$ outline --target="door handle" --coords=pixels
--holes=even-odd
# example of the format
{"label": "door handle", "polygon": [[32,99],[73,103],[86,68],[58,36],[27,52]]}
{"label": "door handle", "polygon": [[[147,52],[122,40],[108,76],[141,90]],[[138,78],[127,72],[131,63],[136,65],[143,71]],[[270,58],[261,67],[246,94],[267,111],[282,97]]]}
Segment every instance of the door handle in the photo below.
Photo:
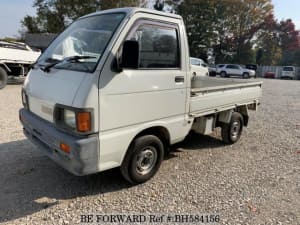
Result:
{"label": "door handle", "polygon": [[175,79],[175,83],[183,83],[184,81],[184,76],[176,76]]}

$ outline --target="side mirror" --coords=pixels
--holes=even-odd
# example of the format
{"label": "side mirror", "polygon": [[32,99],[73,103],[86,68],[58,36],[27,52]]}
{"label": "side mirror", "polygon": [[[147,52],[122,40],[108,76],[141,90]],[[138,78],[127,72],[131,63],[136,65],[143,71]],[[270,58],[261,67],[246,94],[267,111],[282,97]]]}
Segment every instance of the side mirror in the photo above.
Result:
{"label": "side mirror", "polygon": [[128,40],[126,40],[123,45],[123,47],[121,59],[121,67],[124,68],[137,69],[139,64],[139,45],[138,41]]}

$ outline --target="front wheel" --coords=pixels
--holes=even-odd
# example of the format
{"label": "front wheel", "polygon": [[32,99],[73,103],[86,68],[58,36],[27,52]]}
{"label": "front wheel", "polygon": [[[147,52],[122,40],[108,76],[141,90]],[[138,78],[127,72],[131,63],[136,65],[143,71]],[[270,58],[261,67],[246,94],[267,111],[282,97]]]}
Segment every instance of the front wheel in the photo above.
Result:
{"label": "front wheel", "polygon": [[2,68],[0,66],[0,89],[4,88],[7,84],[8,77],[6,71]]}
{"label": "front wheel", "polygon": [[239,140],[242,133],[243,127],[243,118],[241,114],[237,112],[234,112],[231,117],[229,124],[224,123],[223,122],[221,132],[222,130],[222,138],[224,142],[228,144],[232,144],[238,141]]}
{"label": "front wheel", "polygon": [[121,166],[121,172],[124,178],[131,183],[136,184],[142,183],[150,179],[155,175],[159,168],[163,159],[164,155],[164,148],[162,143],[160,139],[153,135],[145,135],[135,139],[129,148]]}
{"label": "front wheel", "polygon": [[220,74],[220,76],[224,78],[224,77],[228,77],[227,76],[226,72],[222,71]]}

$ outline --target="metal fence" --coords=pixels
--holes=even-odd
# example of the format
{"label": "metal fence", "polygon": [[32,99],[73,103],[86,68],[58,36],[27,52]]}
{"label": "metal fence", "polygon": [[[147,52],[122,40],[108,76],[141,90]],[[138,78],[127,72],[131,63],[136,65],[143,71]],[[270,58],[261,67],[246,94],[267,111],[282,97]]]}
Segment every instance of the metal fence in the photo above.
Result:
{"label": "metal fence", "polygon": [[[280,78],[280,77],[282,70],[283,67],[281,66],[259,66],[256,72],[258,77],[263,77],[266,72],[273,72],[275,74],[275,78]],[[295,67],[296,69],[296,79],[300,80],[300,67]]]}

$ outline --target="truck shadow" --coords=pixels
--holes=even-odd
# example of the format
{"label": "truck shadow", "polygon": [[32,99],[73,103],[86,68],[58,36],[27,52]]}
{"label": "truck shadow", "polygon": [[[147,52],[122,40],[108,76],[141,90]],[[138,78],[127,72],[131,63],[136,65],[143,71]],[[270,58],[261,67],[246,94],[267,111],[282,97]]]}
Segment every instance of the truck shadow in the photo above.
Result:
{"label": "truck shadow", "polygon": [[[27,140],[22,140],[0,144],[0,172],[1,176],[0,183],[1,188],[0,199],[0,222],[6,222],[26,216],[52,206],[77,197],[95,195],[104,193],[113,192],[132,187],[122,177],[118,168],[97,174],[81,177],[74,176],[63,169],[34,148]],[[182,151],[179,149],[192,150],[219,147],[224,144],[211,137],[190,134],[185,140],[172,148],[173,151]],[[167,161],[177,156],[172,152],[166,156]]]}
{"label": "truck shadow", "polygon": [[224,147],[225,145],[220,138],[217,138],[217,133],[214,134],[214,136],[211,136],[198,134],[194,132],[190,132],[183,141],[179,143],[172,146],[171,148],[171,152],[174,151],[178,151],[178,149],[191,150],[198,150],[210,148],[217,148]]}
{"label": "truck shadow", "polygon": [[168,160],[174,158],[176,158],[178,154],[183,151],[201,151],[201,150],[209,148],[214,149],[221,148],[225,146],[224,142],[220,139],[214,136],[211,136],[198,134],[194,132],[190,132],[183,141],[176,144],[170,147],[170,152],[165,156],[164,160]]}
{"label": "truck shadow", "polygon": [[0,144],[0,171],[1,175],[0,184],[1,189],[0,198],[0,222],[6,222],[23,217],[67,200],[78,197],[111,192],[130,187],[128,183],[124,181],[118,169],[109,170],[109,171],[89,176],[79,177],[72,175],[50,160],[36,149],[26,140]]}

